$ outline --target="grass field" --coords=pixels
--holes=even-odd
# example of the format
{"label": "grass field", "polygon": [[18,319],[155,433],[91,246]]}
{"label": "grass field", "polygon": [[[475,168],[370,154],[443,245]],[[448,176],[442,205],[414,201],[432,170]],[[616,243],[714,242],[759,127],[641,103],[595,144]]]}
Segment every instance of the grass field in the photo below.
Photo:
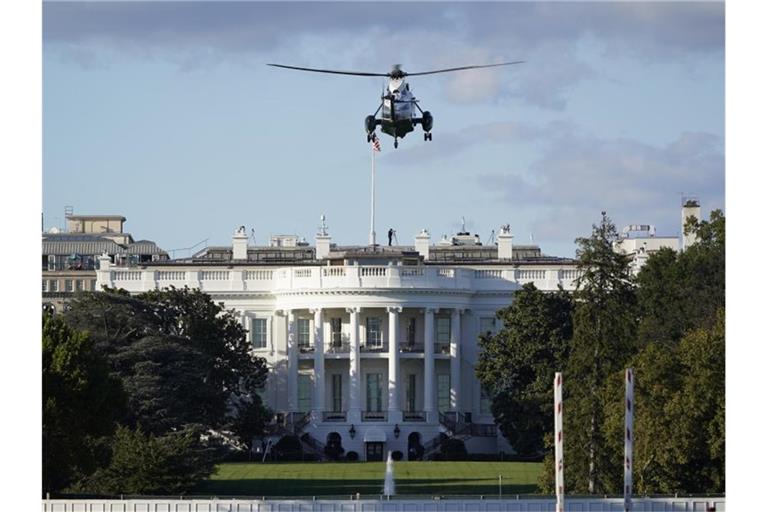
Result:
{"label": "grass field", "polygon": [[[211,478],[201,483],[193,494],[217,496],[239,495],[244,496],[305,496],[367,494],[381,494],[386,464],[379,462],[364,463],[228,463],[219,465]],[[536,484],[542,467],[541,463],[497,462],[397,462],[394,466],[397,495],[425,494],[432,495],[482,494],[494,495],[499,493],[498,475],[502,475],[502,493],[507,494],[536,494]]]}

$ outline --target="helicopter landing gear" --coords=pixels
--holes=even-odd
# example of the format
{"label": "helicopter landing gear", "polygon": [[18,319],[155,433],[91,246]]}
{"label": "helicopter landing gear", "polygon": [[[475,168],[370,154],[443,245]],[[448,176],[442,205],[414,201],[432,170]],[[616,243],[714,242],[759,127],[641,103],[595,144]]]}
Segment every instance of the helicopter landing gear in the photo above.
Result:
{"label": "helicopter landing gear", "polygon": [[424,140],[427,141],[432,141],[432,136],[431,132],[425,132],[424,135]]}
{"label": "helicopter landing gear", "polygon": [[398,143],[397,139],[395,139],[394,144],[394,148],[397,149],[398,147]]}
{"label": "helicopter landing gear", "polygon": [[369,144],[372,140],[372,136],[369,132],[367,135],[367,141]]}

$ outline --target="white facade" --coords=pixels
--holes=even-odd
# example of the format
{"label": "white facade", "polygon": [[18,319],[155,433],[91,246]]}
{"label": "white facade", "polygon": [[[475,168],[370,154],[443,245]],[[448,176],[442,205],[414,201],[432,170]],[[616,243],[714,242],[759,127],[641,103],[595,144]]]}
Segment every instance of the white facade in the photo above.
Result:
{"label": "white facade", "polygon": [[[452,247],[451,262],[437,262],[441,255],[435,246],[428,247],[429,261],[412,247],[335,249],[326,233],[319,233],[321,248],[313,259],[279,263],[262,263],[259,254],[273,249],[251,247],[244,251],[239,230],[231,248],[218,248],[224,258],[177,261],[131,269],[111,266],[105,261],[99,266],[96,285],[122,288],[134,293],[171,286],[197,288],[211,295],[213,300],[239,312],[255,353],[267,360],[270,371],[264,398],[268,406],[282,416],[286,430],[302,435],[315,448],[325,445],[331,432],[339,434],[344,451],[357,451],[362,460],[377,458],[390,450],[401,450],[406,457],[420,446],[425,456],[436,447],[440,432],[463,438],[469,452],[496,453],[510,448],[496,431],[488,399],[484,399],[473,369],[478,358],[478,335],[495,327],[495,313],[511,303],[514,292],[529,281],[541,290],[572,289],[577,273],[574,260],[531,256],[532,247],[521,248],[517,258],[509,240],[495,246]],[[484,257],[472,261],[472,251]],[[313,251],[305,246],[296,250]]]}

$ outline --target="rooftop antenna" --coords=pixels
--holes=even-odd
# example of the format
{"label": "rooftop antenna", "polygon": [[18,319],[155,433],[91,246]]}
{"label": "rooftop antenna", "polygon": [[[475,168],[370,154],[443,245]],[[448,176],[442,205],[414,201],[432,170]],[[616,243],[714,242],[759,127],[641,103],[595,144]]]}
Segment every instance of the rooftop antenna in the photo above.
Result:
{"label": "rooftop antenna", "polygon": [[492,228],[488,242],[486,245],[493,245],[495,238],[495,230],[493,229]]}

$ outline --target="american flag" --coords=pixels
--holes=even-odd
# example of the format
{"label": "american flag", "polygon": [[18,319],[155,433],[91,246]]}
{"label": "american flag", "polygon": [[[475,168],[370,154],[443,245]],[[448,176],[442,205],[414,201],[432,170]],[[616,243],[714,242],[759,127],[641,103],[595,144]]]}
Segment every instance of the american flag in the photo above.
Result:
{"label": "american flag", "polygon": [[372,147],[374,151],[381,152],[381,147],[380,142],[378,138],[374,133],[371,141]]}

